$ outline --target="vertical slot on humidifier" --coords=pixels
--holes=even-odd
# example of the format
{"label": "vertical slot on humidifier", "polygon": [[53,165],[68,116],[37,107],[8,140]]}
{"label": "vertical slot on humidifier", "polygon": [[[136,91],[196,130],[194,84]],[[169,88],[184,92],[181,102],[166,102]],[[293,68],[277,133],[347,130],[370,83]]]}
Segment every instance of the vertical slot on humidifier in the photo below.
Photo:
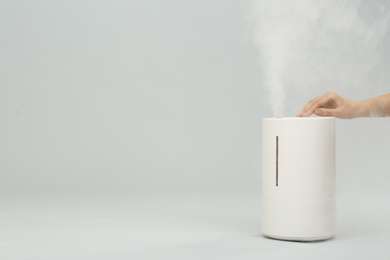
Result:
{"label": "vertical slot on humidifier", "polygon": [[276,186],[278,186],[278,151],[279,149],[278,150],[279,143],[279,139],[277,135],[276,138]]}

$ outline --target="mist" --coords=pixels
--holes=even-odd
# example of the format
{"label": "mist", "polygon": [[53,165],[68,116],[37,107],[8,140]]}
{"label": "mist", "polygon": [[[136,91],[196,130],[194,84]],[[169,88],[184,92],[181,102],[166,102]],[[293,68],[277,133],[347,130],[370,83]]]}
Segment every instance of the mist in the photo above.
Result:
{"label": "mist", "polygon": [[377,66],[381,57],[381,45],[389,27],[389,12],[386,7],[374,1],[344,0],[325,0],[321,1],[309,0],[258,0],[253,2],[251,16],[255,24],[254,39],[259,55],[260,69],[262,84],[267,90],[267,97],[274,117],[281,117],[294,115],[299,112],[306,102],[320,94],[330,91],[343,92],[351,88],[366,92],[369,72]]}

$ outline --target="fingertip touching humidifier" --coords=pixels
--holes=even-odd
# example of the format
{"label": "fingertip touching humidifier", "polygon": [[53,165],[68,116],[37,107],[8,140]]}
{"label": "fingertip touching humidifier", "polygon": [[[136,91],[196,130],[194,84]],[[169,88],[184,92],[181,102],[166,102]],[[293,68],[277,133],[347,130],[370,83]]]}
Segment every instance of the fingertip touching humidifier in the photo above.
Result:
{"label": "fingertip touching humidifier", "polygon": [[262,231],[265,236],[275,239],[297,241],[310,241],[325,240],[333,237],[335,233],[335,130],[335,117],[320,117],[286,118],[269,118],[263,119],[262,183]]}

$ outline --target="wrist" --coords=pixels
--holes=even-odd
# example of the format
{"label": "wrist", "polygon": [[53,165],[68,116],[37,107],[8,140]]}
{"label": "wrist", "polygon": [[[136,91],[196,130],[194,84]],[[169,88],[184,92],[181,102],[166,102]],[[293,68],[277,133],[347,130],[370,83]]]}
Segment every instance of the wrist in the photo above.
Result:
{"label": "wrist", "polygon": [[374,99],[366,99],[368,100],[359,101],[355,101],[357,106],[357,110],[356,108],[357,113],[357,117],[370,117],[377,116],[378,113],[376,103]]}

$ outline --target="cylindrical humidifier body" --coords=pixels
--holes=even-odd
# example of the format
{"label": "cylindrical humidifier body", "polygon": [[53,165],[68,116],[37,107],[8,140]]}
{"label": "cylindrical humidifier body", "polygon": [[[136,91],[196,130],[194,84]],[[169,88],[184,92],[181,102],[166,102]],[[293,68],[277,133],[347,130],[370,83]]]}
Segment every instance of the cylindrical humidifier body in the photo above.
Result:
{"label": "cylindrical humidifier body", "polygon": [[329,117],[312,117],[308,118],[271,118],[263,119],[262,195],[262,233],[269,237],[283,240],[306,241],[324,240],[333,237],[335,232],[335,118]]}

